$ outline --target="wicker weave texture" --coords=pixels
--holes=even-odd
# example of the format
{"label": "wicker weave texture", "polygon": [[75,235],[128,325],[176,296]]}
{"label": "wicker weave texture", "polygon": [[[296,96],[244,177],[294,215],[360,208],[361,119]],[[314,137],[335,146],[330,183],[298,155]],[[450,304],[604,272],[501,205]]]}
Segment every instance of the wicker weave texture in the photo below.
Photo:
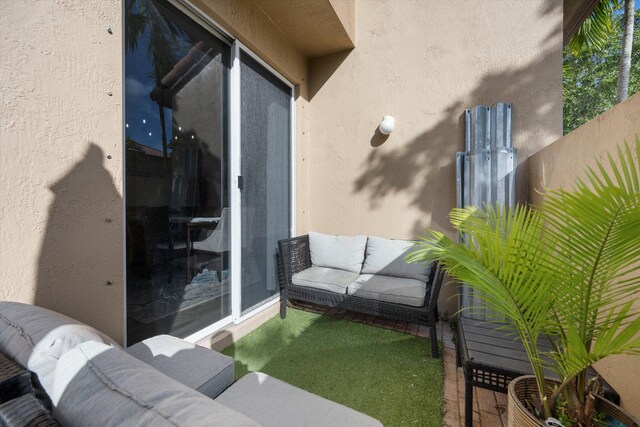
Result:
{"label": "wicker weave texture", "polygon": [[31,394],[27,394],[11,400],[0,405],[0,425],[10,427],[23,427],[27,426],[34,427],[47,427],[59,425],[53,418],[48,410]]}
{"label": "wicker weave texture", "polygon": [[[529,413],[522,402],[530,400],[532,395],[537,393],[538,388],[534,376],[528,375],[516,378],[509,384],[508,401],[508,425],[515,427],[544,427],[544,424]],[[624,411],[618,406],[600,396],[596,396],[596,410],[612,417],[616,419],[629,427],[639,427],[640,422],[634,417]],[[550,396],[552,393],[553,382],[549,380],[546,384],[547,388],[545,395]]]}
{"label": "wicker weave texture", "polygon": [[35,393],[34,392],[31,381],[31,372],[17,363],[11,358],[2,352],[0,352],[0,403],[5,402],[25,394]]}

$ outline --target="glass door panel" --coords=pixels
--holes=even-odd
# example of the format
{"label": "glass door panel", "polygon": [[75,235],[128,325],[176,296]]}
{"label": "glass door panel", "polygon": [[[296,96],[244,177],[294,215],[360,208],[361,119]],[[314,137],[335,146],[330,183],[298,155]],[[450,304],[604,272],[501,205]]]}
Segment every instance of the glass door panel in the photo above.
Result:
{"label": "glass door panel", "polygon": [[276,265],[277,240],[289,237],[291,220],[290,188],[291,106],[291,89],[246,53],[240,53],[241,162],[242,187],[240,196],[241,204],[241,310],[244,314],[279,293]]}
{"label": "glass door panel", "polygon": [[229,264],[228,94],[230,47],[165,2],[150,0],[127,0],[125,7],[126,52],[125,57],[126,213],[127,334],[129,345],[156,334],[168,334],[185,337],[231,315]]}

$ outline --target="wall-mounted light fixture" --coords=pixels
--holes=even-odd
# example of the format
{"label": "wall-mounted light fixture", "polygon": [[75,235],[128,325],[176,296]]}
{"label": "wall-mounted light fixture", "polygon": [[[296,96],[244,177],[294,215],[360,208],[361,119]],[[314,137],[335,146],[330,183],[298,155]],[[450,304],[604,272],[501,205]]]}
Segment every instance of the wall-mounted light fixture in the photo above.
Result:
{"label": "wall-mounted light fixture", "polygon": [[388,135],[394,130],[395,126],[395,118],[392,116],[383,116],[383,119],[379,126],[379,132],[385,135]]}

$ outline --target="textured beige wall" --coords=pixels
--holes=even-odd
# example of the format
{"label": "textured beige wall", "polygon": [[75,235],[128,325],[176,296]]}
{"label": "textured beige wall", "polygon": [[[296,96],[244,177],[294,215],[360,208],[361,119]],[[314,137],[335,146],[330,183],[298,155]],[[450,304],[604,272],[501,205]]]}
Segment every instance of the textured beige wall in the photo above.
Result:
{"label": "textured beige wall", "polygon": [[[614,153],[617,145],[627,141],[631,144],[640,133],[640,94],[637,94],[553,143],[533,156],[529,160],[529,168],[531,188],[531,200],[539,204],[543,197],[541,193],[544,189],[570,188],[577,177],[585,178],[584,167],[594,165],[594,159],[606,160],[606,153]],[[640,418],[640,356],[614,356],[599,363],[596,368],[614,388],[620,393],[623,407]],[[640,307],[640,299],[636,298],[636,306]]]}
{"label": "textured beige wall", "polygon": [[2,114],[0,118],[0,257],[0,298],[38,304],[64,313],[94,326],[118,340],[123,339],[123,292],[122,149],[122,67],[121,2],[117,1],[32,0],[23,2],[3,1],[0,10],[1,43],[0,68]]}
{"label": "textured beige wall", "polygon": [[531,156],[529,165],[530,199],[532,203],[537,204],[541,202],[545,188],[571,188],[575,181],[576,177],[585,177],[584,170],[587,165],[592,166],[595,159],[606,160],[606,154],[615,150],[617,145],[626,142],[633,143],[636,135],[640,135],[640,94],[635,94],[623,103],[619,104],[570,133],[559,139],[552,144]]}
{"label": "textured beige wall", "polygon": [[[350,235],[367,234],[398,238],[415,238],[425,226],[450,231],[446,215],[455,204],[455,153],[464,147],[463,109],[476,105],[508,101],[514,104],[513,139],[522,159],[562,136],[562,1],[397,1],[369,0],[358,2],[356,9],[356,49],[312,60],[310,72],[311,124],[310,174],[311,208],[310,228],[320,232]],[[396,116],[396,130],[386,139],[376,132],[383,115]],[[456,310],[451,288],[441,297],[442,309],[451,313]]]}

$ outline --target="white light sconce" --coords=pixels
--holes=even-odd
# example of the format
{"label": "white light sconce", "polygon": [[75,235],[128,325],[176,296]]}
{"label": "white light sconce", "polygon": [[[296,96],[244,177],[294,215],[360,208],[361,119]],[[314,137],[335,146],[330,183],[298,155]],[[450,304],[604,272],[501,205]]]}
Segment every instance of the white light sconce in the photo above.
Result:
{"label": "white light sconce", "polygon": [[395,118],[392,116],[383,116],[383,119],[379,126],[379,130],[381,134],[387,135],[391,134],[395,128]]}

